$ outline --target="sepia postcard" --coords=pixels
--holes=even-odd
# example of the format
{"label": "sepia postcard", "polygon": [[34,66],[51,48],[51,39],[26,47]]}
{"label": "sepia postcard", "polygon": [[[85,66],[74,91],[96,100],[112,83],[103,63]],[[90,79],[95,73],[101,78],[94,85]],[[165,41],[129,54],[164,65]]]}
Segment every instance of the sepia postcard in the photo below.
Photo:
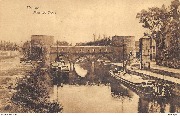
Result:
{"label": "sepia postcard", "polygon": [[180,0],[0,0],[0,111],[1,115],[15,115],[19,113],[120,113],[124,114],[129,113],[156,113],[170,115],[177,115],[180,111]]}

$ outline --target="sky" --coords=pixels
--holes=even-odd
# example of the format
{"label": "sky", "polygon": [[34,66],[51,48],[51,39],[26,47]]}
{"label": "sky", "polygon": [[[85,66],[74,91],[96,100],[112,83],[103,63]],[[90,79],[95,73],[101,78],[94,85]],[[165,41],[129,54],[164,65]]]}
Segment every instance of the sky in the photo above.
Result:
{"label": "sky", "polygon": [[[73,44],[81,42],[93,41],[93,34],[95,34],[97,39],[100,34],[101,39],[104,35],[107,36],[112,36],[116,35],[121,36],[135,36],[136,40],[143,36],[144,30],[141,25],[136,18],[136,14],[143,9],[147,9],[149,7],[161,7],[164,3],[167,7],[171,2],[171,0],[0,0],[0,40],[5,40],[15,42],[24,42],[31,39],[31,35],[50,35],[54,36],[55,40],[66,41]],[[49,10],[51,14],[42,14],[44,12],[48,13]],[[38,11],[40,14],[37,14]]]}

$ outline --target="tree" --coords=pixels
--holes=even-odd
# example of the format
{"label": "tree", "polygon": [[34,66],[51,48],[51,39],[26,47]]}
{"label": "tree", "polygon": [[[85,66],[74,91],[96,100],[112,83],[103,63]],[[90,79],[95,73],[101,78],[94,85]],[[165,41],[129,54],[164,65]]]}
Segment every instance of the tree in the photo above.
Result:
{"label": "tree", "polygon": [[40,71],[40,69],[36,69],[35,72],[30,73],[30,76],[28,76],[22,79],[18,84],[16,88],[17,92],[13,95],[12,100],[14,104],[19,108],[16,109],[20,111],[18,112],[25,113],[29,112],[34,113],[50,113],[61,112],[62,110],[62,106],[57,103],[58,102],[53,102],[53,103],[48,100],[49,96],[48,94],[49,94],[47,90],[48,89],[47,84],[48,86],[48,81],[44,75],[44,72]]}
{"label": "tree", "polygon": [[68,42],[64,41],[57,41],[55,45],[59,44],[57,45],[59,46],[70,46],[70,44]]}
{"label": "tree", "polygon": [[170,47],[168,47],[169,58],[171,59],[174,58],[178,60],[179,62],[180,58],[180,53],[179,55],[180,51],[180,30],[179,32],[180,28],[180,12],[178,8],[179,8],[180,4],[179,0],[175,0],[171,2],[170,11],[170,16],[172,17],[172,21],[170,23],[170,30],[171,34],[170,39]]}
{"label": "tree", "polygon": [[25,58],[29,59],[30,57],[30,53],[31,45],[30,41],[26,41],[23,45],[22,48],[22,52]]}
{"label": "tree", "polygon": [[170,3],[172,4],[168,7],[166,7],[163,4],[161,8],[156,7],[148,8],[148,10],[143,10],[139,13],[137,13],[137,18],[139,19],[139,23],[140,23],[144,24],[142,26],[145,28],[149,29],[150,31],[148,34],[156,41],[157,51],[156,61],[158,64],[158,60],[161,59],[160,62],[169,60],[170,59],[177,59],[176,61],[180,58],[179,53],[180,47],[179,43],[180,33],[179,31],[180,27],[180,15],[179,8],[180,4],[179,0],[174,0]]}

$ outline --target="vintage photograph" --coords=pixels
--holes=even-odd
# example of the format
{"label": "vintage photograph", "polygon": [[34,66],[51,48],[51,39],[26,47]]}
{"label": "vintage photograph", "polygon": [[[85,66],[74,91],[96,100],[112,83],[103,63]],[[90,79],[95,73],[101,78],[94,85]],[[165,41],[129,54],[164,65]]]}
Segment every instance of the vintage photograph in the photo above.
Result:
{"label": "vintage photograph", "polygon": [[180,113],[180,0],[0,0],[0,113],[125,113]]}

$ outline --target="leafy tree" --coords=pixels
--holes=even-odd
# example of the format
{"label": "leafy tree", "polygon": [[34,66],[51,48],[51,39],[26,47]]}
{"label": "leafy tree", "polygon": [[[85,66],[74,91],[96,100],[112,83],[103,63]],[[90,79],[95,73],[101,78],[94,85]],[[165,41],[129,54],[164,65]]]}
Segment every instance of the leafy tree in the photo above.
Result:
{"label": "leafy tree", "polygon": [[25,58],[30,59],[30,55],[31,51],[30,53],[31,46],[30,43],[31,45],[30,41],[26,41],[23,45],[22,48],[22,52]]}
{"label": "leafy tree", "polygon": [[180,53],[179,55],[180,51],[180,30],[179,32],[180,28],[180,13],[179,8],[180,4],[179,0],[175,0],[171,2],[170,11],[170,16],[172,17],[172,21],[170,23],[170,30],[171,34],[170,39],[170,47],[168,47],[168,51],[170,59],[173,58],[178,59],[176,60],[180,60]]}
{"label": "leafy tree", "polygon": [[67,43],[69,42],[63,41],[56,41],[55,45],[59,44],[57,45],[60,46],[70,46],[72,44]]}
{"label": "leafy tree", "polygon": [[18,50],[18,45],[16,43],[4,41],[0,41],[0,50],[5,50],[6,52],[6,50],[10,51],[14,51]]}
{"label": "leafy tree", "polygon": [[30,74],[31,75],[24,78],[19,82],[17,87],[16,88],[17,92],[13,95],[12,100],[14,104],[18,107],[19,112],[23,112],[28,113],[26,112],[43,113],[50,113],[61,112],[62,110],[62,106],[61,106],[56,102],[51,103],[48,99],[49,98],[48,94],[49,94],[47,90],[48,90],[46,77],[45,77],[41,75],[45,75],[40,70],[36,70],[36,71]]}
{"label": "leafy tree", "polygon": [[156,7],[148,8],[148,10],[143,10],[139,13],[137,13],[137,18],[139,19],[139,23],[142,23],[142,26],[150,30],[148,34],[151,35],[152,38],[155,39],[157,48],[157,57],[156,55],[157,60],[156,61],[160,60],[160,62],[175,59],[173,62],[175,63],[173,64],[177,64],[177,62],[180,58],[179,54],[180,52],[180,47],[179,43],[180,33],[179,28],[180,30],[180,15],[179,8],[180,4],[179,0],[174,0],[170,3],[172,4],[168,7],[166,7],[163,4],[161,8]]}

